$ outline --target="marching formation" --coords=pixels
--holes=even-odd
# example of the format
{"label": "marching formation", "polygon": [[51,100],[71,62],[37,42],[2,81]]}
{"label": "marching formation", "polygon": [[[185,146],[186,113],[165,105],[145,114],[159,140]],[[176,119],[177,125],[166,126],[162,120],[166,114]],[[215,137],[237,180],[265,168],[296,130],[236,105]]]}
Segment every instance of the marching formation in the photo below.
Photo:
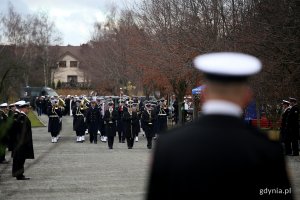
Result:
{"label": "marching formation", "polygon": [[161,133],[167,130],[167,126],[169,110],[166,104],[166,100],[163,98],[158,101],[146,101],[142,102],[137,99],[132,100],[131,98],[127,97],[118,99],[117,106],[112,98],[95,97],[88,98],[84,96],[79,97],[74,97],[69,101],[65,101],[57,97],[50,97],[47,109],[47,114],[49,118],[48,130],[51,134],[51,143],[57,143],[59,138],[59,134],[62,128],[62,119],[63,115],[69,114],[73,116],[73,130],[76,134],[76,142],[81,143],[85,141],[85,135],[89,133],[89,139],[90,143],[98,144],[98,135],[100,135],[100,142],[107,142],[109,149],[113,149],[114,139],[118,135],[119,143],[123,143],[127,142],[128,149],[132,149],[134,145],[134,142],[138,142],[138,136],[141,130],[143,130],[147,139],[147,148],[152,149],[152,140],[156,138]]}

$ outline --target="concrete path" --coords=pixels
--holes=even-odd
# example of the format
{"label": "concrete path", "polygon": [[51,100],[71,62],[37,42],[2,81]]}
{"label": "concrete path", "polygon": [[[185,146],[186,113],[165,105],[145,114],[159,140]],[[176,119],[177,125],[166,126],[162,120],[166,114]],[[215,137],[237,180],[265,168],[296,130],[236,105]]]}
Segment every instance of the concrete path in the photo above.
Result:
{"label": "concrete path", "polygon": [[[87,135],[85,143],[75,143],[75,134],[72,130],[72,117],[63,117],[63,128],[60,141],[56,144],[52,144],[50,138],[50,133],[47,133],[47,127],[39,128],[33,128],[33,135],[35,155],[36,159],[32,160],[26,160],[25,167],[25,175],[32,178],[28,181],[17,181],[11,177],[11,164],[5,165],[0,165],[1,178],[0,179],[0,199],[3,200],[35,200],[51,199],[64,200],[81,200],[85,199],[94,200],[98,200],[102,199],[109,200],[125,199],[132,200],[140,200],[144,198],[149,162],[151,151],[146,148],[146,139],[141,136],[139,142],[135,143],[133,149],[128,149],[126,143],[120,143],[115,141],[113,150],[109,150],[106,143],[90,144]],[[47,117],[42,117],[42,121],[47,121]]]}
{"label": "concrete path", "polygon": [[[25,166],[25,175],[31,177],[31,181],[17,181],[11,177],[11,162],[7,165],[0,165],[0,200],[45,200],[49,199],[66,200],[125,200],[140,200],[144,199],[150,160],[152,150],[146,149],[146,139],[141,136],[139,142],[134,144],[134,149],[127,149],[126,143],[121,143],[115,142],[113,150],[109,150],[106,143],[90,144],[88,140],[84,143],[75,143],[75,134],[72,130],[72,117],[63,117],[63,129],[59,143],[53,145],[50,141],[50,135],[47,131],[47,127],[39,128],[33,128],[33,134],[35,155],[36,159],[32,160],[27,160]],[[300,157],[287,157],[287,161],[291,176],[294,191],[298,200],[300,200]],[[42,116],[41,120],[47,124],[47,116]]]}

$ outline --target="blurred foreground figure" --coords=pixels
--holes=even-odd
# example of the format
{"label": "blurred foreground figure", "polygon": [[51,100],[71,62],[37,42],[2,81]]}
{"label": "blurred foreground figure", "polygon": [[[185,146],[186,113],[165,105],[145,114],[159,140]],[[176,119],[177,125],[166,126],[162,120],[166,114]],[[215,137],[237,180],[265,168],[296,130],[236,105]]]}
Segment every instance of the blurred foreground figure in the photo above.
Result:
{"label": "blurred foreground figure", "polygon": [[293,199],[292,194],[293,192],[287,174],[285,161],[281,145],[277,142],[269,140],[267,136],[255,128],[247,125],[241,118],[243,108],[251,101],[251,92],[247,84],[247,78],[261,71],[261,62],[253,56],[237,53],[212,53],[197,57],[194,62],[196,68],[203,72],[207,81],[205,90],[202,99],[204,104],[202,108],[203,114],[198,121],[192,124],[169,132],[158,139],[155,149],[146,199],[150,200],[167,199],[215,199],[245,200],[264,199]]}

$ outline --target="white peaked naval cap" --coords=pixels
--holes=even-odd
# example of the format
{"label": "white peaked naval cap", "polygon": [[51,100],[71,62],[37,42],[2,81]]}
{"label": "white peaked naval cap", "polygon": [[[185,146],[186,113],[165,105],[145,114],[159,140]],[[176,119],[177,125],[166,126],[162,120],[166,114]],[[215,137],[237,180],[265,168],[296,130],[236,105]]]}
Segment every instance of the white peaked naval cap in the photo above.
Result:
{"label": "white peaked naval cap", "polygon": [[0,107],[7,107],[9,105],[6,103],[2,103],[1,105],[0,103]]}
{"label": "white peaked naval cap", "polygon": [[215,78],[220,77],[227,77],[229,81],[231,78],[246,78],[250,76],[258,73],[261,69],[262,65],[259,59],[253,56],[246,54],[234,52],[217,52],[215,53],[209,53],[197,56],[194,60],[195,67],[207,75],[211,75]]}

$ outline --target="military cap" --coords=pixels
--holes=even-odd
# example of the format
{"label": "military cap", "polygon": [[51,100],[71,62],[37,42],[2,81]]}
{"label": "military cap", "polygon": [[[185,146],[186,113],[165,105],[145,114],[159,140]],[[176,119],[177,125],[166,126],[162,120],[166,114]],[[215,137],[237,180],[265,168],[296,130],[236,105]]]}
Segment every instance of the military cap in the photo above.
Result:
{"label": "military cap", "polygon": [[0,103],[0,108],[4,108],[9,106],[8,105],[7,103],[2,103],[1,105]]}
{"label": "military cap", "polygon": [[290,102],[286,100],[282,100],[282,104],[288,104],[289,106]]}
{"label": "military cap", "polygon": [[14,104],[19,108],[28,107],[30,106],[30,103],[28,102],[23,101],[19,101]]}
{"label": "military cap", "polygon": [[296,102],[297,100],[297,99],[293,97],[289,97],[290,102]]}
{"label": "military cap", "polygon": [[209,53],[197,56],[194,60],[194,64],[197,69],[203,72],[207,79],[212,81],[223,82],[242,82],[247,80],[250,76],[258,73],[261,69],[262,65],[259,59],[253,56],[246,54],[234,52],[218,52],[214,53]]}

